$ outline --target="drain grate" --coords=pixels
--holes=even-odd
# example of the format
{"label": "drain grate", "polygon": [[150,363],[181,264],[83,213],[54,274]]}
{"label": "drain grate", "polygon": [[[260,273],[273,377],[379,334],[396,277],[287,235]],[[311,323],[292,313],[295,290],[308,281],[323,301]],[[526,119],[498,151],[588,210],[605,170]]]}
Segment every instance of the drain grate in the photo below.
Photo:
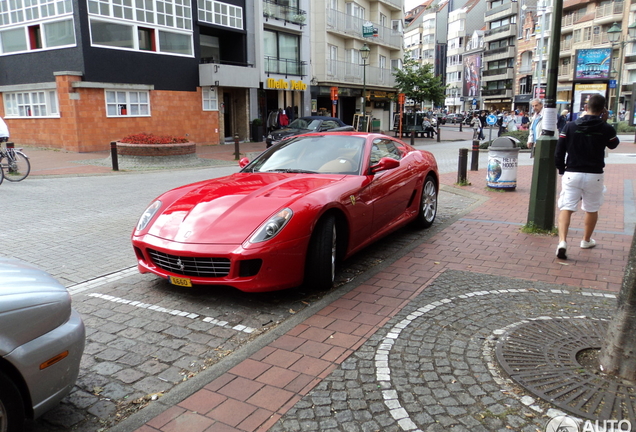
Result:
{"label": "drain grate", "polygon": [[547,318],[526,322],[506,332],[497,343],[496,354],[499,364],[511,378],[527,390],[544,400],[564,410],[581,417],[594,420],[630,420],[631,424],[636,424],[636,384],[585,369],[576,359],[577,353],[589,348],[600,349],[607,330],[607,322],[586,318],[565,318],[551,319]]}

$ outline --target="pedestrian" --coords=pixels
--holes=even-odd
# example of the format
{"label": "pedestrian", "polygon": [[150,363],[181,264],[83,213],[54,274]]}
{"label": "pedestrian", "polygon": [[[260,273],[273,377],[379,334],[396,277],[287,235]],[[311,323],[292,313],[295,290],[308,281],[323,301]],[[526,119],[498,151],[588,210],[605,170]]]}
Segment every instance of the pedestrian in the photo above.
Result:
{"label": "pedestrian", "polygon": [[565,125],[568,121],[568,116],[569,112],[567,109],[563,109],[565,110],[562,110],[561,114],[557,120],[557,128],[559,132],[565,127]]}
{"label": "pedestrian", "polygon": [[479,140],[481,128],[481,122],[479,116],[477,112],[473,113],[473,118],[471,122],[471,128],[472,126],[474,132],[473,135],[473,140]]}
{"label": "pedestrian", "polygon": [[599,94],[595,94],[590,97],[585,115],[572,122],[568,122],[560,133],[555,153],[555,165],[562,178],[560,195],[558,201],[559,212],[558,221],[558,229],[559,241],[556,252],[557,257],[561,259],[567,259],[567,236],[572,213],[576,211],[580,200],[581,208],[585,213],[583,235],[580,245],[582,249],[593,248],[597,244],[591,237],[598,219],[598,212],[603,202],[604,184],[603,172],[605,148],[613,149],[617,147],[619,142],[615,129],[607,123],[609,113],[605,106],[605,97]]}
{"label": "pedestrian", "polygon": [[529,117],[527,115],[524,111],[521,111],[520,116],[520,124],[519,129],[522,130],[528,130],[529,121]]}
{"label": "pedestrian", "polygon": [[9,141],[8,140],[10,135],[9,136],[9,131],[8,127],[2,117],[0,117],[0,143]]}
{"label": "pedestrian", "polygon": [[533,113],[530,119],[529,128],[529,134],[527,142],[527,146],[531,149],[531,154],[530,158],[534,156],[534,148],[536,141],[540,135],[542,130],[543,108],[543,100],[538,98],[531,100],[531,107]]}
{"label": "pedestrian", "polygon": [[482,111],[480,115],[479,114],[479,118],[481,125],[479,133],[479,137],[480,141],[485,139],[484,130],[487,124],[486,117],[487,119],[487,115],[486,111]]}
{"label": "pedestrian", "polygon": [[500,136],[507,131],[508,121],[509,121],[508,112],[504,110],[503,114],[498,115],[497,125],[499,126],[498,134],[498,138]]}
{"label": "pedestrian", "polygon": [[512,132],[517,131],[518,127],[518,120],[519,122],[518,116],[516,111],[509,113],[509,120],[507,126],[507,128],[508,132]]}

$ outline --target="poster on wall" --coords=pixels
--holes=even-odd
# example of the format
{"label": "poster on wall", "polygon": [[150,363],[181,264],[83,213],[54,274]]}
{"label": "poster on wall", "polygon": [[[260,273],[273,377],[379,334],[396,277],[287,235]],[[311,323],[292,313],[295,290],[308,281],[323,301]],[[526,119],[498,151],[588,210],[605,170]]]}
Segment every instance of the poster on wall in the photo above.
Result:
{"label": "poster on wall", "polygon": [[609,79],[610,77],[612,48],[597,48],[595,49],[582,49],[576,50],[576,59],[574,71],[574,81],[583,80],[590,80]]}
{"label": "poster on wall", "polygon": [[478,96],[480,86],[481,86],[480,80],[481,58],[481,54],[475,54],[471,55],[463,56],[464,75],[464,79],[462,93],[463,96],[474,97]]}
{"label": "poster on wall", "polygon": [[574,86],[574,96],[572,108],[572,120],[576,120],[586,109],[587,102],[590,96],[594,94],[599,94],[607,98],[607,83],[593,83],[595,84],[576,83]]}

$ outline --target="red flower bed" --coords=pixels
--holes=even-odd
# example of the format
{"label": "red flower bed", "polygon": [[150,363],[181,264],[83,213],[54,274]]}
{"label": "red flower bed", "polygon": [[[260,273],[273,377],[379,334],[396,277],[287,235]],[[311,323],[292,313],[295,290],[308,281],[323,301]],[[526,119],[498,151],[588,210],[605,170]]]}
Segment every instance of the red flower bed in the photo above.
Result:
{"label": "red flower bed", "polygon": [[181,137],[177,137],[166,135],[160,136],[151,134],[143,133],[133,134],[127,136],[119,141],[123,143],[146,144],[164,144],[185,143],[189,143],[188,139]]}

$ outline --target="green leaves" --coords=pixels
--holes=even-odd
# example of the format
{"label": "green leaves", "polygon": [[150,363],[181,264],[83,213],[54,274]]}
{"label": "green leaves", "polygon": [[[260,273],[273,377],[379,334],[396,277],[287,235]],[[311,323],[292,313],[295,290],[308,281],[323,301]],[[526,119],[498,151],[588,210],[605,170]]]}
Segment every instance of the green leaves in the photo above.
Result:
{"label": "green leaves", "polygon": [[444,104],[446,86],[443,83],[442,76],[435,76],[432,64],[420,64],[412,58],[405,59],[403,69],[399,70],[395,68],[394,73],[396,80],[396,87],[398,91],[405,94],[407,98],[415,101],[415,104],[421,106],[423,102],[430,102],[435,106],[440,106]]}

